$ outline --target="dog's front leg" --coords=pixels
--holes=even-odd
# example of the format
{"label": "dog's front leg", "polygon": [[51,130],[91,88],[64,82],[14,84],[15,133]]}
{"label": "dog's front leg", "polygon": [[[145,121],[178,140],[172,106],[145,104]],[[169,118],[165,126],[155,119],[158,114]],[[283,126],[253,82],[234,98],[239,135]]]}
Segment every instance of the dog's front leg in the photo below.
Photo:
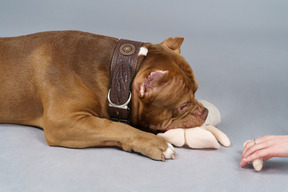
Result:
{"label": "dog's front leg", "polygon": [[80,115],[76,116],[70,115],[74,118],[58,121],[54,121],[46,122],[44,128],[45,137],[47,142],[50,146],[61,146],[71,148],[80,148],[104,146],[116,146],[121,148],[126,151],[135,151],[156,160],[165,160],[165,158],[174,158],[175,152],[172,146],[163,139],[153,134],[142,131],[125,124],[111,121],[106,119],[100,118],[90,115]]}

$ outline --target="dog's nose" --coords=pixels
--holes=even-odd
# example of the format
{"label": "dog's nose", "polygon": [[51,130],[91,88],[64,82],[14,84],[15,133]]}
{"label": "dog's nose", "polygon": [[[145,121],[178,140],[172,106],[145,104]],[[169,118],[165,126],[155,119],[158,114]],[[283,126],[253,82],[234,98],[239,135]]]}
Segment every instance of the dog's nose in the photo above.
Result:
{"label": "dog's nose", "polygon": [[205,121],[208,115],[208,109],[206,108],[204,108],[200,116],[200,118],[204,120]]}

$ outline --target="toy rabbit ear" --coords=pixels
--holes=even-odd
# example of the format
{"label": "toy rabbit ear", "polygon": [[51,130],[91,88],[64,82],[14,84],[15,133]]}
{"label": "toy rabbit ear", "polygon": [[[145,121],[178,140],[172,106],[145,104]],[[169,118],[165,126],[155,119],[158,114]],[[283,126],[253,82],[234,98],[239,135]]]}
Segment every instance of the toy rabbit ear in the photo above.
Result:
{"label": "toy rabbit ear", "polygon": [[182,37],[170,37],[168,38],[160,44],[170,49],[179,54],[181,53],[181,52],[180,48],[184,40],[184,38]]}

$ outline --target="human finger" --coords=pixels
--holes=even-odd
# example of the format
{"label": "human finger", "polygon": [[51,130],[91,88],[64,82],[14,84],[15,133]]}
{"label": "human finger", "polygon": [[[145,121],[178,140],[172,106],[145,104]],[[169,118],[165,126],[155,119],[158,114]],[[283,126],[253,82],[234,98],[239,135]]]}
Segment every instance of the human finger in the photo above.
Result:
{"label": "human finger", "polygon": [[247,166],[248,162],[244,161],[243,162],[243,158],[240,163],[240,166],[243,167]]}
{"label": "human finger", "polygon": [[260,150],[259,150],[244,158],[243,159],[242,161],[247,162],[251,162],[259,158],[263,158],[263,160],[266,160],[271,158],[272,156],[271,150],[269,148],[265,148]]}
{"label": "human finger", "polygon": [[242,154],[242,160],[245,155],[248,149],[254,145],[254,140],[248,140],[244,142],[243,146],[244,148]]}
{"label": "human finger", "polygon": [[244,153],[242,159],[244,159],[253,154],[268,147],[269,145],[267,143],[263,143],[257,144],[255,143],[254,145],[250,147],[246,150],[245,155]]}

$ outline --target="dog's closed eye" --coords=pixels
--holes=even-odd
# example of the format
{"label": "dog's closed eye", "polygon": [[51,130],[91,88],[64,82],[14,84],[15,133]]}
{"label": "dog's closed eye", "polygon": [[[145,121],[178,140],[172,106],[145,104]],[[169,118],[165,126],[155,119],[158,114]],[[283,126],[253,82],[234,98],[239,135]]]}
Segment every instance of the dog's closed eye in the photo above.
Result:
{"label": "dog's closed eye", "polygon": [[190,100],[189,102],[187,102],[183,104],[177,108],[178,112],[182,112],[187,110],[191,105],[191,104]]}
{"label": "dog's closed eye", "polygon": [[179,107],[178,106],[178,111],[183,111],[188,108],[188,104],[186,104],[188,103],[184,104]]}
{"label": "dog's closed eye", "polygon": [[192,102],[188,102],[186,103],[185,103],[173,110],[173,116],[175,117],[184,112],[190,107],[191,103]]}

